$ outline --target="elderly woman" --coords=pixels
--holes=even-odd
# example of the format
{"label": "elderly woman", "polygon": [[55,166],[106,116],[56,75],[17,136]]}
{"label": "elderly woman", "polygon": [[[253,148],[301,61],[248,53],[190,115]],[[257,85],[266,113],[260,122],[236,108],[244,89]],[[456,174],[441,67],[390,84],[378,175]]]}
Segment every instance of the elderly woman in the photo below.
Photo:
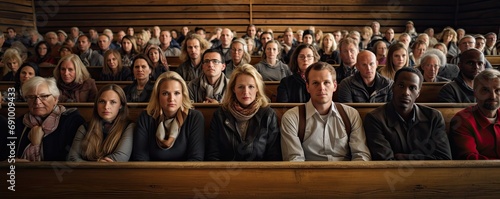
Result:
{"label": "elderly woman", "polygon": [[242,65],[250,63],[251,59],[251,57],[249,53],[248,52],[247,44],[245,40],[240,38],[241,39],[236,39],[232,41],[231,46],[231,59],[227,65],[226,63],[226,67],[224,72],[226,77],[230,78],[231,75],[233,71],[237,68],[242,66]]}
{"label": "elderly woman", "polygon": [[234,70],[222,102],[222,107],[217,109],[211,122],[208,142],[206,159],[210,161],[278,161],[282,160],[281,156],[280,139],[280,133],[277,116],[274,110],[269,107],[268,101],[264,91],[264,84],[260,75],[252,65],[246,64]]}
{"label": "elderly woman", "polygon": [[3,72],[3,76],[1,80],[2,81],[14,81],[15,79],[14,80],[15,75],[18,70],[20,65],[23,63],[23,59],[22,59],[20,54],[19,51],[14,48],[10,48],[5,51],[5,52],[2,58],[2,62],[5,64]]}
{"label": "elderly woman", "polygon": [[144,54],[138,54],[133,61],[133,69],[134,79],[133,84],[125,87],[124,90],[126,94],[126,98],[128,102],[148,102],[152,93],[154,84],[153,79],[154,74],[151,62]]}
{"label": "elderly woman", "polygon": [[262,61],[255,65],[255,67],[260,74],[261,74],[264,81],[279,81],[283,78],[291,75],[289,67],[284,63],[280,61],[280,53],[282,52],[281,45],[277,40],[271,40],[264,45],[264,52],[262,55]]}
{"label": "elderly woman", "polygon": [[104,54],[104,65],[102,71],[100,75],[100,80],[103,81],[128,81],[133,79],[130,68],[126,67],[123,67],[121,56],[118,50],[110,49]]}
{"label": "elderly woman", "polygon": [[121,87],[115,84],[110,84],[101,88],[95,101],[93,111],[92,117],[88,125],[81,125],[76,134],[68,158],[69,161],[87,161],[110,162],[125,162],[129,160],[132,150],[133,131],[136,125],[128,119],[128,109],[124,91]]}
{"label": "elderly woman", "polygon": [[74,54],[62,58],[54,70],[54,76],[57,81],[57,85],[59,89],[61,94],[59,97],[59,102],[93,102],[97,93],[97,89],[94,78],[92,79],[88,71],[78,56]]}
{"label": "elderly woman", "polygon": [[442,64],[438,55],[434,54],[426,54],[422,57],[420,66],[418,67],[421,72],[422,73],[424,78],[424,82],[447,82],[452,81],[448,79],[440,76],[438,74]]}
{"label": "elderly woman", "polygon": [[337,48],[337,44],[332,33],[326,33],[320,41],[318,53],[320,57],[320,61],[326,62],[330,64],[338,64],[340,61],[339,52]]}
{"label": "elderly woman", "polygon": [[297,47],[293,53],[291,58],[290,65],[293,75],[287,77],[282,79],[277,89],[277,102],[290,103],[304,103],[309,101],[310,97],[309,93],[307,92],[305,79],[305,72],[308,67],[312,64],[318,62],[319,58],[320,58],[317,52],[313,46],[309,44],[302,44]]}
{"label": "elderly woman", "polygon": [[16,126],[15,130],[17,139],[17,155],[19,158],[26,159],[30,161],[65,161],[78,127],[85,122],[83,118],[80,114],[77,109],[67,109],[63,106],[58,104],[58,100],[60,93],[57,87],[55,79],[51,78],[33,77],[22,85],[23,97],[27,100],[29,112],[16,120]]}
{"label": "elderly woman", "polygon": [[409,66],[411,67],[415,67],[419,65],[420,65],[420,59],[427,49],[427,45],[424,41],[420,40],[418,40],[412,44],[412,52],[410,53],[409,60]]}
{"label": "elderly woman", "polygon": [[52,66],[56,64],[57,64],[56,59],[50,55],[52,53],[50,45],[45,41],[41,41],[35,45],[35,55],[28,60],[32,62],[33,62],[43,67],[44,66]]}
{"label": "elderly woman", "polygon": [[159,76],[155,83],[151,98],[145,111],[142,112],[137,121],[137,126],[134,133],[133,150],[131,160],[140,161],[202,161],[204,158],[205,147],[204,134],[204,120],[203,115],[199,111],[192,109],[187,86],[181,76],[174,72],[168,71]]}
{"label": "elderly woman", "polygon": [[377,59],[379,65],[384,65],[386,64],[387,56],[388,51],[386,42],[382,41],[384,40],[380,40],[376,42],[375,43],[372,48],[372,52],[376,55],[376,59]]}
{"label": "elderly woman", "polygon": [[404,67],[408,67],[409,65],[408,51],[403,43],[399,42],[394,44],[393,44],[389,47],[386,66],[380,68],[380,74],[385,77],[393,81],[396,71]]}
{"label": "elderly woman", "polygon": [[122,63],[124,67],[131,67],[132,65],[132,61],[137,54],[138,56],[139,52],[137,46],[135,37],[128,35],[127,35],[123,37],[121,42],[122,48],[120,49],[120,53],[122,57]]}
{"label": "elderly woman", "polygon": [[163,52],[159,46],[155,45],[151,45],[146,49],[145,53],[149,58],[153,67],[155,76],[154,79],[155,79],[164,72],[169,71],[169,66]]}
{"label": "elderly woman", "polygon": [[14,84],[16,95],[16,101],[21,102],[25,102],[26,100],[22,97],[23,95],[22,86],[30,79],[36,76],[40,76],[40,73],[38,65],[34,63],[30,62],[22,64],[15,76],[15,86]]}
{"label": "elderly woman", "polygon": [[247,52],[252,56],[258,56],[258,53],[256,51],[256,45],[255,40],[248,37],[244,39],[246,40],[245,41],[247,45]]}

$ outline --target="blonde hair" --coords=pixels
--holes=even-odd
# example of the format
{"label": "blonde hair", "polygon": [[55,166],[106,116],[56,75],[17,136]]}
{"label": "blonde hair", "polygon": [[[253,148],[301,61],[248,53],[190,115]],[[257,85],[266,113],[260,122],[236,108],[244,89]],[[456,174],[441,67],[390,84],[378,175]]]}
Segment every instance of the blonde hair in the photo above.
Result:
{"label": "blonde hair", "polygon": [[[326,54],[330,54],[334,51],[337,50],[337,44],[333,35],[334,34],[328,33],[326,33],[326,35],[325,33],[319,42],[320,49],[323,49],[324,50]],[[332,44],[332,48],[328,49],[324,49],[326,48],[324,45],[323,40],[326,38],[331,38],[333,43]]]}
{"label": "blonde hair", "polygon": [[61,76],[60,71],[62,63],[66,61],[70,61],[74,66],[75,72],[75,78],[74,82],[80,84],[81,84],[85,81],[91,78],[90,74],[85,66],[78,56],[74,54],[70,54],[61,58],[54,70],[53,74],[56,80],[59,81],[61,80]]}
{"label": "blonde hair", "polygon": [[159,97],[160,93],[160,87],[164,82],[169,81],[176,81],[180,83],[182,87],[182,103],[181,110],[184,111],[193,107],[189,97],[189,93],[185,82],[181,76],[177,73],[172,71],[168,71],[161,74],[157,79],[154,85],[152,93],[148,104],[146,108],[147,113],[156,120],[158,121],[162,120],[163,116],[163,111],[160,107]]}
{"label": "blonde hair", "polygon": [[[10,48],[6,50],[1,61],[5,63],[7,61],[16,60],[18,63],[19,68],[23,63],[23,59],[22,59],[20,54],[19,51],[13,48]],[[9,67],[5,66],[4,65],[3,75],[4,75],[12,71]]]}
{"label": "blonde hair", "polygon": [[[87,133],[83,139],[81,147],[83,159],[93,161],[97,160],[106,156],[114,152],[117,147],[120,140],[125,129],[126,129],[129,122],[128,117],[129,111],[124,91],[121,87],[115,84],[109,84],[100,89],[94,102],[93,114],[89,124],[88,128],[86,129]],[[113,122],[111,127],[109,131],[109,135],[104,139],[102,128],[102,119],[98,113],[98,105],[101,95],[106,91],[113,91],[119,96],[121,107],[116,117]]]}
{"label": "blonde hair", "polygon": [[236,68],[232,73],[227,87],[226,88],[225,94],[222,100],[222,106],[225,110],[229,110],[229,108],[233,103],[237,101],[237,99],[233,89],[236,85],[236,79],[241,75],[248,75],[254,78],[257,87],[257,91],[255,101],[259,101],[262,107],[266,107],[270,104],[267,95],[266,97],[265,91],[264,82],[261,75],[255,68],[255,67],[249,64],[245,64]]}
{"label": "blonde hair", "polygon": [[[103,74],[110,74],[115,75],[121,72],[123,68],[123,67],[121,55],[118,50],[111,49],[107,51],[106,52],[104,55],[104,65],[102,70],[103,72]],[[110,54],[114,55],[117,60],[118,64],[116,73],[113,73],[112,69],[109,66],[107,60]]]}

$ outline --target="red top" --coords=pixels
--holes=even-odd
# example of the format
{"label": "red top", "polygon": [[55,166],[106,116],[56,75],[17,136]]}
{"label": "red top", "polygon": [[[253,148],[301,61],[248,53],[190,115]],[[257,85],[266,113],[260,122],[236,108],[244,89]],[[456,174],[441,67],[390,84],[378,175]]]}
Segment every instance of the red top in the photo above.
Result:
{"label": "red top", "polygon": [[453,118],[450,124],[450,143],[454,159],[479,160],[500,159],[500,111],[497,109],[497,120],[492,124],[488,119],[479,109],[476,105],[467,108],[457,113]]}

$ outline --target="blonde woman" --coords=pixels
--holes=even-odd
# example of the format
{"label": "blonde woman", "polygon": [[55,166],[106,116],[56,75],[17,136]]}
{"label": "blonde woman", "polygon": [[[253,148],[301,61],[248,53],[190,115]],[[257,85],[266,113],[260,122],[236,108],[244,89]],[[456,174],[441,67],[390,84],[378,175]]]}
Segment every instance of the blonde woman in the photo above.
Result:
{"label": "blonde woman", "polygon": [[2,61],[5,65],[4,67],[2,81],[15,81],[15,75],[17,72],[19,68],[23,63],[23,59],[21,57],[18,50],[17,50],[13,48],[9,48],[11,49],[7,49],[3,56]]}
{"label": "blonde woman", "polygon": [[193,109],[186,84],[180,75],[175,72],[169,71],[159,76],[155,83],[153,91],[146,110],[142,112],[137,121],[137,125],[133,137],[133,148],[131,160],[138,161],[202,161],[204,158],[205,147],[204,134],[204,119],[202,113]]}
{"label": "blonde woman", "polygon": [[135,126],[128,118],[128,109],[124,91],[121,87],[115,84],[110,84],[105,86],[100,90],[94,103],[94,105],[92,117],[88,125],[81,125],[76,133],[68,158],[69,161],[86,161],[109,162],[125,162],[129,160],[131,154],[133,133]]}
{"label": "blonde woman", "polygon": [[334,37],[332,33],[326,33],[320,41],[318,53],[320,56],[320,61],[329,63],[330,64],[339,64],[339,59],[340,59],[338,50],[337,49],[337,44]]}
{"label": "blonde woman", "polygon": [[278,161],[282,160],[281,156],[280,139],[280,131],[275,111],[270,106],[264,90],[264,83],[261,76],[253,66],[245,63],[244,65],[234,70],[222,102],[222,106],[215,113],[211,122],[207,150],[207,160],[212,161]]}
{"label": "blonde woman", "polygon": [[92,79],[88,71],[78,56],[79,55],[72,54],[61,58],[61,59],[54,70],[54,76],[57,82],[57,86],[59,89],[61,94],[59,98],[59,102],[93,102],[96,96],[97,92],[97,88],[94,79]]}

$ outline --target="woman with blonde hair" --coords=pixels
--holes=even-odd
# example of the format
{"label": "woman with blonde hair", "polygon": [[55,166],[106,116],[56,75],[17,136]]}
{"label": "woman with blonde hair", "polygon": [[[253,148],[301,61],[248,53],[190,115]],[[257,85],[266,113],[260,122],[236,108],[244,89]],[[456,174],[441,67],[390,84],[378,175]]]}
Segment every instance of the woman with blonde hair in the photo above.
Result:
{"label": "woman with blonde hair", "polygon": [[72,54],[61,58],[61,59],[54,70],[54,76],[57,81],[57,86],[60,90],[61,94],[59,98],[59,102],[91,102],[95,99],[97,92],[97,88],[95,82],[95,80],[91,78],[90,74],[78,56],[79,55]]}
{"label": "woman with blonde hair", "polygon": [[446,55],[448,60],[451,60],[452,57],[456,57],[457,56],[459,52],[457,44],[457,34],[454,29],[450,28],[445,28],[442,33],[441,36],[440,42],[441,42],[446,45],[447,49],[447,53]]}
{"label": "woman with blonde hair", "polygon": [[264,53],[262,54],[262,58],[261,62],[257,63],[255,67],[260,74],[261,74],[264,81],[279,81],[283,78],[291,75],[289,67],[284,63],[280,59],[280,55],[282,51],[282,47],[280,43],[276,40],[272,40],[267,42],[264,46]]}
{"label": "woman with blonde hair", "polygon": [[121,87],[115,84],[109,84],[100,89],[94,104],[92,117],[88,125],[81,125],[76,134],[70,151],[68,157],[68,161],[86,161],[109,162],[125,162],[129,160],[131,154],[133,133],[135,126],[128,118],[128,109],[124,91]]}
{"label": "woman with blonde hair", "polygon": [[391,80],[394,80],[395,72],[404,67],[408,67],[409,63],[409,60],[408,51],[403,43],[399,42],[398,42],[394,44],[393,44],[389,47],[386,64],[384,67],[380,68],[380,74],[385,77]]}
{"label": "woman with blonde hair", "polygon": [[104,65],[102,71],[100,75],[100,81],[129,81],[133,79],[130,68],[126,67],[123,67],[121,56],[118,50],[110,49],[104,54]]}
{"label": "woman with blonde hair", "polygon": [[207,160],[212,161],[281,161],[280,132],[277,116],[274,110],[270,106],[264,90],[264,83],[261,76],[253,66],[248,63],[234,70],[225,94],[222,101],[222,107],[217,109],[211,122],[207,150]]}
{"label": "woman with blonde hair", "polygon": [[4,81],[15,81],[15,75],[17,72],[19,68],[23,63],[23,59],[22,59],[20,54],[19,51],[14,48],[8,48],[3,55],[2,60],[4,64],[3,76],[1,80]]}
{"label": "woman with blonde hair", "polygon": [[227,65],[226,63],[226,67],[224,72],[226,77],[230,78],[231,75],[233,70],[234,70],[238,67],[242,66],[242,65],[250,63],[251,59],[251,55],[248,52],[247,44],[245,40],[246,39],[239,38],[241,39],[237,39],[233,40],[230,47],[231,51],[231,59]]}
{"label": "woman with blonde hair", "polygon": [[337,48],[337,44],[334,37],[332,33],[326,33],[320,40],[318,53],[320,57],[320,61],[329,63],[330,64],[338,64],[340,57],[339,58],[339,53]]}
{"label": "woman with blonde hair", "polygon": [[133,140],[133,148],[131,160],[140,161],[202,161],[204,158],[205,147],[204,134],[204,119],[202,113],[193,109],[186,84],[180,75],[172,71],[168,71],[159,76],[155,83],[151,98],[146,109],[138,118]]}

